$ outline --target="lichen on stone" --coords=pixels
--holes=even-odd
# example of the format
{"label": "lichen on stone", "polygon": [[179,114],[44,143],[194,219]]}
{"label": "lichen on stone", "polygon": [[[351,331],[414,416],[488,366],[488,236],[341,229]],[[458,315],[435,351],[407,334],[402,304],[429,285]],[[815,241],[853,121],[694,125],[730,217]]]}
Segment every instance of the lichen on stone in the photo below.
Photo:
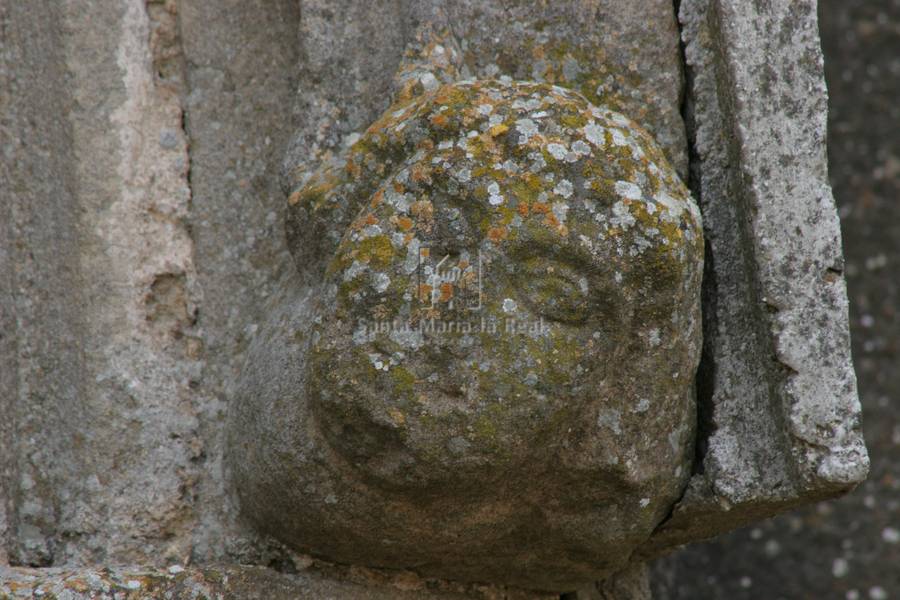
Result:
{"label": "lichen on stone", "polygon": [[[394,104],[343,152],[303,179],[288,197],[287,238],[299,270],[315,285],[297,382],[277,422],[293,424],[276,435],[299,448],[312,444],[322,457],[280,449],[275,460],[307,495],[273,531],[291,545],[349,563],[372,559],[399,566],[432,554],[442,576],[477,579],[483,571],[469,564],[471,557],[511,553],[501,561],[507,582],[531,585],[523,552],[557,563],[556,577],[588,580],[616,567],[668,512],[690,471],[694,413],[691,384],[699,353],[699,287],[704,247],[699,213],[686,188],[647,131],[608,106],[591,104],[580,92],[551,84],[502,78],[445,82],[409,69]],[[510,550],[508,532],[528,530],[547,545]],[[239,488],[253,497],[259,473],[244,470]],[[249,407],[270,395],[247,388]],[[431,43],[422,51],[430,56],[448,51]],[[451,505],[456,514],[449,523],[441,515]]]}

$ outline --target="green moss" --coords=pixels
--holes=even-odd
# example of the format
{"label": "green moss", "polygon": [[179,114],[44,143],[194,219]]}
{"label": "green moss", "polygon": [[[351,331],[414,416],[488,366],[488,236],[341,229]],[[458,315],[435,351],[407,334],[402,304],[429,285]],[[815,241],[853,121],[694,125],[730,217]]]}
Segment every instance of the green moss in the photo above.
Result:
{"label": "green moss", "polygon": [[394,379],[395,389],[399,394],[411,397],[413,393],[416,380],[415,376],[408,370],[401,366],[395,366],[388,371]]}
{"label": "green moss", "polygon": [[573,129],[577,129],[583,127],[587,124],[588,120],[583,115],[579,114],[568,113],[561,116],[560,120],[565,126]]}

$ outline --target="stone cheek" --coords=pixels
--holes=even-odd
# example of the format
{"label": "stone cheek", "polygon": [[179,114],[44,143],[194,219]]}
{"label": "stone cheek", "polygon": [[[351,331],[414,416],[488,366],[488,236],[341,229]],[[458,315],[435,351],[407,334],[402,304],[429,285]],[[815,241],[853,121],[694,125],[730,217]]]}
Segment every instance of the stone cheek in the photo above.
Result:
{"label": "stone cheek", "polygon": [[[560,87],[503,80],[453,83],[390,108],[346,153],[310,176],[289,198],[288,240],[300,271],[316,290],[294,317],[290,344],[255,343],[242,384],[231,444],[242,448],[240,461],[232,461],[245,515],[293,547],[342,562],[401,568],[419,565],[423,574],[466,580],[487,580],[543,589],[566,589],[571,583],[599,578],[621,567],[670,510],[690,472],[695,413],[691,391],[700,345],[699,296],[703,246],[699,213],[688,193],[651,138],[630,120]],[[293,367],[268,379],[253,373],[272,369],[273,360]],[[284,317],[259,338],[284,337]]]}

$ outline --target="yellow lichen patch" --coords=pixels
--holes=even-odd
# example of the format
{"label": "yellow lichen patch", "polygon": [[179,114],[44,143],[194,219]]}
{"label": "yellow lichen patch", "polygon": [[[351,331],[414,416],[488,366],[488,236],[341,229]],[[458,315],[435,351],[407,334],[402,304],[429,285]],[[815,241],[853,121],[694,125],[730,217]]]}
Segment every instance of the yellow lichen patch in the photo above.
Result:
{"label": "yellow lichen patch", "polygon": [[449,302],[453,297],[453,283],[445,282],[440,285],[440,296],[439,298],[440,302]]}
{"label": "yellow lichen patch", "polygon": [[506,125],[501,123],[490,128],[489,132],[492,137],[495,137],[507,132],[510,128]]}
{"label": "yellow lichen patch", "polygon": [[508,232],[507,228],[502,226],[489,228],[487,236],[489,240],[495,244],[498,244],[504,240],[508,238]]}
{"label": "yellow lichen patch", "polygon": [[367,263],[373,266],[382,268],[389,265],[394,253],[393,247],[387,235],[377,235],[363,240],[359,242],[353,256],[361,262]]}
{"label": "yellow lichen patch", "polygon": [[571,114],[566,114],[560,117],[560,121],[566,126],[573,129],[577,129],[583,127],[587,123],[587,119],[585,119],[582,115],[578,114],[573,114],[569,113]]}
{"label": "yellow lichen patch", "polygon": [[439,105],[447,105],[456,108],[463,108],[467,103],[469,94],[467,89],[452,84],[448,84],[441,87],[436,91],[432,101]]}
{"label": "yellow lichen patch", "polygon": [[531,208],[532,212],[539,214],[546,214],[550,213],[550,209],[549,205],[543,202],[535,202]]}
{"label": "yellow lichen patch", "polygon": [[501,225],[508,226],[512,221],[516,215],[516,211],[508,206],[504,205],[497,208],[497,212],[500,214],[499,223]]}
{"label": "yellow lichen patch", "polygon": [[337,180],[334,176],[329,174],[324,181],[319,181],[315,184],[311,183],[291,194],[288,199],[289,204],[293,206],[301,203],[309,205],[313,208],[319,208],[324,202],[326,195],[336,185]]}
{"label": "yellow lichen patch", "polygon": [[390,416],[392,421],[398,426],[403,426],[406,421],[406,417],[398,408],[393,407],[388,410],[389,417]]}
{"label": "yellow lichen patch", "polygon": [[560,222],[557,218],[552,212],[548,212],[545,216],[543,222],[546,226],[552,229],[562,235],[566,235],[568,232],[568,228],[564,224]]}
{"label": "yellow lichen patch", "polygon": [[420,229],[424,231],[430,231],[433,223],[434,215],[434,205],[428,200],[420,200],[413,203],[410,207],[410,213],[415,217]]}
{"label": "yellow lichen patch", "polygon": [[65,588],[79,593],[85,593],[89,592],[91,588],[88,583],[81,579],[70,579],[65,582]]}
{"label": "yellow lichen patch", "polygon": [[410,218],[403,216],[399,217],[395,216],[390,220],[395,223],[402,231],[407,232],[412,228],[414,223]]}
{"label": "yellow lichen patch", "polygon": [[420,284],[418,289],[419,301],[426,302],[430,301],[433,289],[431,285],[425,284]]}
{"label": "yellow lichen patch", "polygon": [[352,160],[348,160],[345,166],[345,169],[348,175],[353,179],[358,178],[362,175],[362,167],[356,161]]}
{"label": "yellow lichen patch", "polygon": [[416,163],[412,168],[410,174],[410,179],[417,183],[431,183],[431,176],[430,169],[428,166],[421,163]]}
{"label": "yellow lichen patch", "polygon": [[446,128],[450,123],[448,117],[443,113],[438,113],[432,115],[429,119],[432,125],[442,128]]}

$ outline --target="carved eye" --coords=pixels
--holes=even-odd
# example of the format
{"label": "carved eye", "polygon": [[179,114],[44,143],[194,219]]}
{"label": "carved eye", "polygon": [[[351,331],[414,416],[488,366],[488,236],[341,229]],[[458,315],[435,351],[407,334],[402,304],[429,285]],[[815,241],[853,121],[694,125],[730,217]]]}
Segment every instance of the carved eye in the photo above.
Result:
{"label": "carved eye", "polygon": [[522,301],[534,312],[550,320],[575,325],[583,323],[587,320],[590,312],[589,280],[569,265],[553,260],[535,258],[527,261],[525,269],[519,281],[519,289]]}

